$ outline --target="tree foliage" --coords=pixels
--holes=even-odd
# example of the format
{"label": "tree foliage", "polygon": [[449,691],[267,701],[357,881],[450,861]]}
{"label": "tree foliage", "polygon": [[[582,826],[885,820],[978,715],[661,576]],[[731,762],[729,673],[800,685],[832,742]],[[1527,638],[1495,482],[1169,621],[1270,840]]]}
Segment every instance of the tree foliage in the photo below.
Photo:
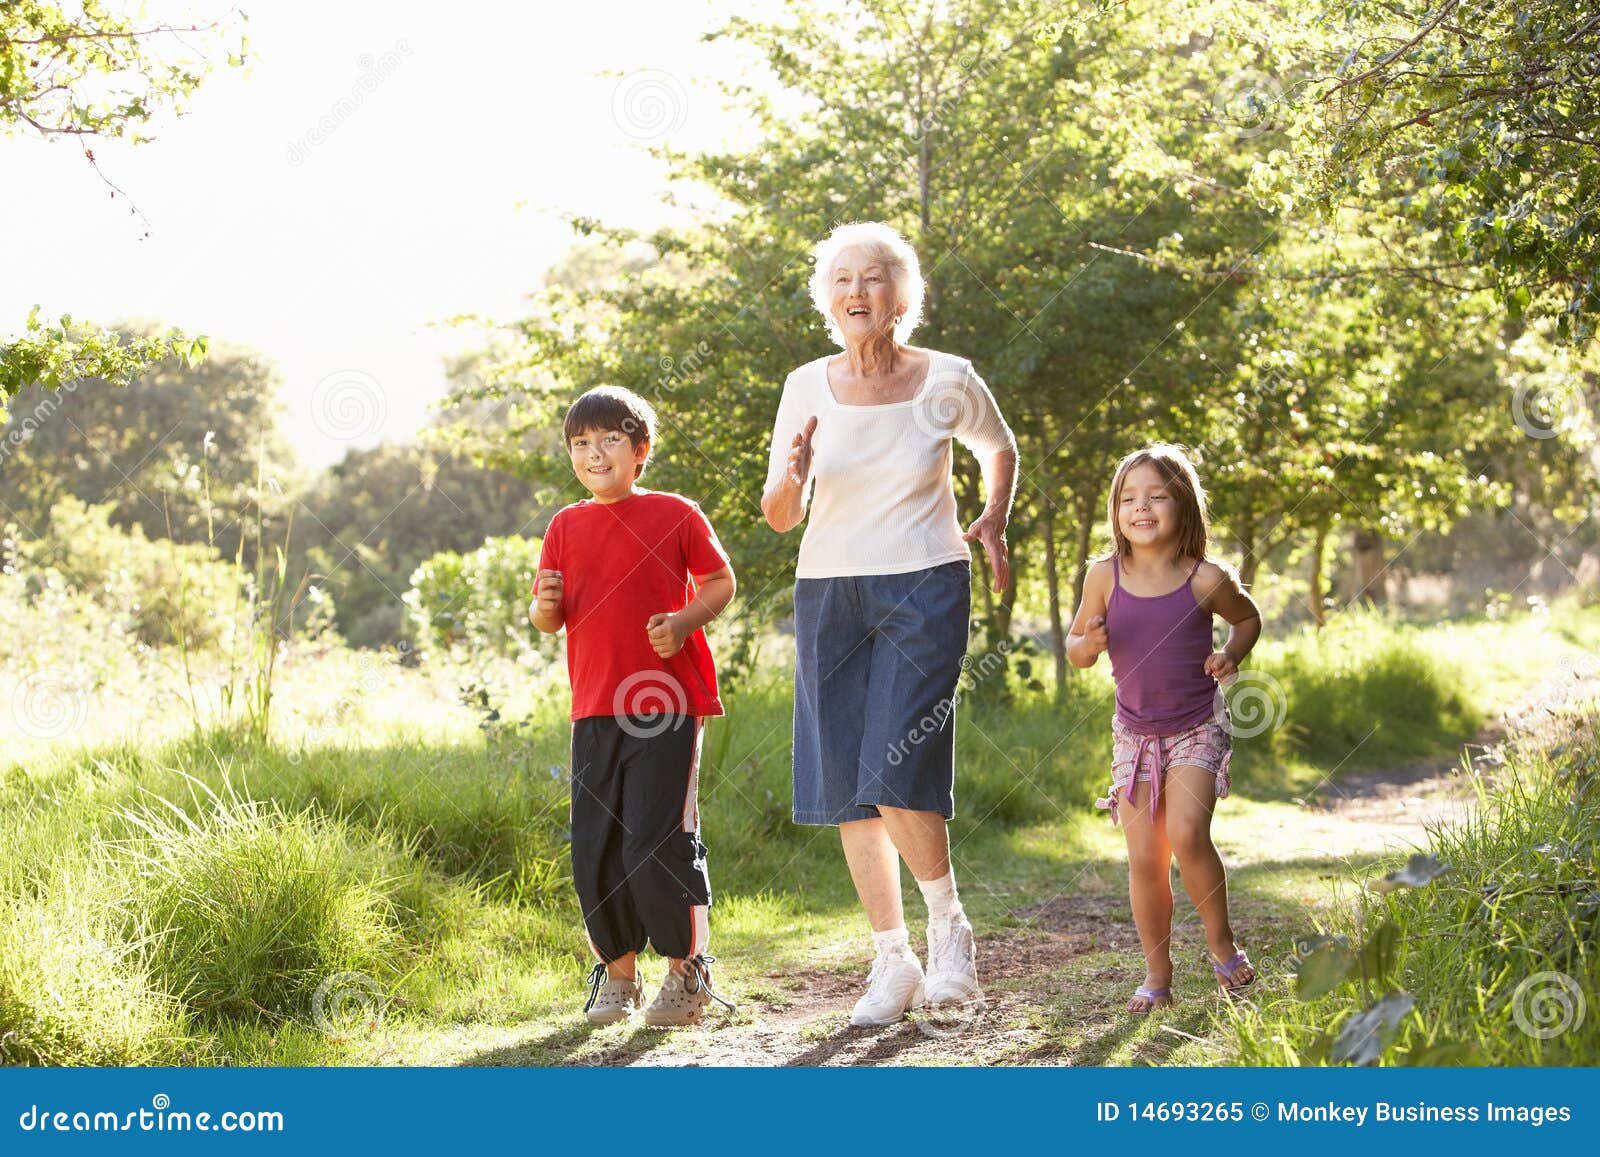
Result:
{"label": "tree foliage", "polygon": [[[241,532],[240,519],[259,505],[269,521],[281,520],[292,495],[302,487],[295,455],[281,428],[280,379],[274,367],[255,351],[223,343],[202,363],[165,361],[146,368],[138,380],[119,388],[100,379],[30,387],[18,395],[0,440],[0,477],[12,515],[24,524],[42,528],[58,498],[70,494],[87,503],[109,503],[114,523],[141,528],[147,536],[215,546],[225,557],[234,557]],[[147,329],[128,326],[111,335],[120,348],[135,348],[156,340]],[[258,466],[266,489],[257,491]]]}
{"label": "tree foliage", "polygon": [[[1262,80],[1306,71],[1304,44],[1273,42],[1260,5],[1230,0],[1057,5],[966,0],[912,13],[886,0],[835,10],[795,0],[776,21],[736,17],[717,33],[756,52],[768,81],[729,87],[759,137],[747,150],[668,156],[678,177],[716,194],[692,225],[640,235],[573,218],[585,249],[581,268],[557,271],[455,395],[457,404],[503,404],[507,435],[477,452],[555,494],[576,493],[553,429],[566,402],[595,383],[621,384],[652,398],[663,420],[649,484],[690,494],[702,502],[737,562],[746,613],[781,612],[799,536],[773,536],[758,511],[772,419],[785,373],[831,348],[807,295],[810,247],[839,220],[885,219],[916,244],[929,283],[925,322],[915,341],[970,356],[991,383],[1020,440],[1022,474],[1012,531],[1016,588],[980,604],[993,634],[1005,635],[1018,599],[1049,618],[1057,646],[1087,560],[1104,541],[1104,494],[1118,456],[1158,437],[1195,446],[1219,513],[1219,546],[1252,576],[1267,558],[1314,549],[1310,579],[1320,607],[1327,542],[1344,531],[1401,544],[1510,497],[1503,461],[1526,440],[1505,415],[1505,338],[1486,286],[1428,277],[1417,252],[1449,239],[1449,226],[1351,202],[1324,216],[1302,212],[1313,184],[1305,177],[1287,215],[1259,179],[1299,141],[1284,92]],[[965,513],[981,500],[977,463],[958,453],[956,487]],[[1325,56],[1333,37],[1324,27],[1313,44]],[[596,242],[614,253],[611,265],[594,260]],[[1549,463],[1583,488],[1582,471]]]}
{"label": "tree foliage", "polygon": [[[18,132],[77,140],[87,162],[100,171],[90,142],[96,138],[126,138],[136,143],[149,140],[152,120],[165,111],[181,115],[220,52],[231,66],[244,63],[245,40],[235,29],[244,16],[234,9],[217,21],[179,26],[121,15],[97,0],[63,4],[42,0],[8,0],[0,5],[0,136]],[[206,340],[172,332],[128,343],[109,330],[74,325],[67,314],[54,324],[41,319],[36,306],[18,334],[0,335],[0,422],[6,421],[8,400],[23,388],[39,383],[48,387],[95,378],[121,386],[150,365],[174,356],[192,367],[205,355]],[[107,179],[113,199],[121,192]]]}
{"label": "tree foliage", "polygon": [[1469,279],[1481,273],[1513,322],[1528,314],[1554,317],[1559,338],[1584,342],[1593,337],[1600,287],[1600,14],[1554,0],[1443,0],[1434,4],[1399,4],[1386,0],[1295,5],[1296,20],[1274,22],[1271,33],[1296,45],[1308,69],[1291,85],[1270,81],[1265,96],[1281,103],[1292,125],[1287,148],[1264,164],[1256,185],[1290,209],[1298,203],[1365,205],[1400,218],[1417,231],[1413,257],[1397,262],[1392,271],[1406,276],[1458,269]]}
{"label": "tree foliage", "polygon": [[[392,644],[405,637],[406,595],[419,564],[440,552],[472,553],[489,537],[542,534],[549,517],[525,482],[502,472],[477,466],[464,454],[451,454],[417,446],[383,446],[354,451],[320,477],[298,503],[294,570],[318,576],[315,581],[332,594],[340,633],[355,646]],[[442,603],[431,608],[443,615]]]}

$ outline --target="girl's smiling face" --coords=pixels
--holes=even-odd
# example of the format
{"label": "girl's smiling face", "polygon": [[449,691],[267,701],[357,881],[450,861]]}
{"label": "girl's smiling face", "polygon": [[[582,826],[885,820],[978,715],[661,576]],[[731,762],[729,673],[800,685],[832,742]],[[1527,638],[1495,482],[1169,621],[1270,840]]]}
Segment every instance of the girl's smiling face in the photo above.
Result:
{"label": "girl's smiling face", "polygon": [[892,334],[896,320],[905,308],[887,267],[879,258],[856,245],[840,250],[834,262],[831,278],[831,313],[842,334],[849,340],[861,340],[876,334]]}
{"label": "girl's smiling face", "polygon": [[1178,519],[1171,489],[1155,466],[1146,461],[1130,469],[1125,476],[1119,498],[1118,511],[1119,529],[1130,544],[1137,546],[1155,546],[1177,535]]}
{"label": "girl's smiling face", "polygon": [[580,481],[599,501],[606,502],[615,501],[631,493],[639,466],[649,456],[650,444],[644,441],[635,446],[627,433],[620,430],[585,430],[573,436],[568,445],[574,471]]}

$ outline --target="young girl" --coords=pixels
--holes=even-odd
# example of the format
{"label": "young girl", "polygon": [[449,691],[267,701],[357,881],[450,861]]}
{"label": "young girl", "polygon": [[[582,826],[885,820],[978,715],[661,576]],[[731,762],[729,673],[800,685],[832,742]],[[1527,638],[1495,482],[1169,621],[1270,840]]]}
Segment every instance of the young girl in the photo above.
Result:
{"label": "young girl", "polygon": [[[1260,636],[1260,612],[1230,567],[1206,560],[1209,525],[1205,495],[1194,468],[1181,448],[1161,442],[1123,457],[1114,476],[1108,508],[1115,548],[1091,567],[1068,642],[1068,657],[1078,667],[1091,667],[1102,652],[1109,652],[1116,688],[1113,727],[1113,781],[1107,798],[1096,802],[1122,824],[1128,845],[1131,905],[1146,962],[1146,977],[1128,1002],[1128,1011],[1142,1013],[1171,1003],[1172,962],[1169,950],[1173,902],[1169,870],[1175,852],[1184,886],[1201,917],[1220,986],[1230,994],[1254,982],[1255,971],[1234,940],[1228,914],[1225,871],[1209,831],[1215,800],[1228,794],[1232,723],[1220,691]],[[1223,649],[1213,650],[1213,614],[1231,624]]]}

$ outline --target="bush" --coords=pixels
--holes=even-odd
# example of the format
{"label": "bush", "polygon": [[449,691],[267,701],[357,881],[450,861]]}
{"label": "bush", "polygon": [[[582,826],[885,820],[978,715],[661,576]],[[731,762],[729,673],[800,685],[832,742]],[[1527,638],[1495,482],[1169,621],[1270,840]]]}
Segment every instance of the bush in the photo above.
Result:
{"label": "bush", "polygon": [[113,503],[90,506],[73,497],[64,497],[53,506],[47,530],[41,539],[10,539],[9,564],[26,583],[29,598],[42,601],[64,587],[94,602],[114,631],[129,634],[149,647],[184,639],[191,648],[202,648],[217,641],[241,594],[234,568],[208,547],[150,541],[138,526],[124,531],[108,522]]}
{"label": "bush", "polygon": [[434,554],[416,569],[405,597],[413,638],[422,649],[466,650],[474,654],[489,654],[527,661],[535,656],[552,657],[556,650],[555,642],[539,634],[528,621],[527,612],[541,545],[539,538],[504,537],[487,539],[479,549],[463,554],[447,551]]}
{"label": "bush", "polygon": [[[1491,751],[1486,774],[1468,766],[1480,793],[1479,806],[1464,822],[1431,831],[1427,854],[1415,857],[1403,880],[1411,885],[1380,892],[1365,879],[1355,880],[1355,903],[1334,911],[1325,938],[1298,946],[1302,956],[1289,958],[1299,977],[1272,975],[1253,1000],[1239,1002],[1220,1018],[1235,1042],[1235,1060],[1248,1065],[1303,1065],[1342,1061],[1413,1065],[1480,1064],[1516,1066],[1593,1065],[1600,1061],[1600,1034],[1584,1021],[1600,1000],[1600,892],[1594,887],[1600,855],[1600,723],[1589,710],[1568,723],[1565,739],[1542,750],[1529,741],[1511,751],[1499,768]],[[1375,1038],[1362,1032],[1364,1008],[1367,1024],[1393,1011]]]}
{"label": "bush", "polygon": [[18,628],[0,632],[0,671],[13,674],[45,668],[83,670],[82,683],[97,687],[114,670],[137,667],[131,652],[148,650],[117,639],[132,625],[107,614],[93,599],[69,587],[59,574],[34,575],[34,582],[16,569],[15,554],[0,548],[0,621]]}
{"label": "bush", "polygon": [[[1242,783],[1252,788],[1286,787],[1281,771],[1300,760],[1325,770],[1335,767],[1347,772],[1424,757],[1470,738],[1482,722],[1482,712],[1474,705],[1466,671],[1460,662],[1426,646],[1423,630],[1374,612],[1342,614],[1321,631],[1307,627],[1262,644],[1251,656],[1230,696],[1235,723],[1246,737],[1235,742],[1242,756]],[[1260,773],[1271,770],[1277,782],[1263,782]]]}
{"label": "bush", "polygon": [[341,973],[358,973],[376,983],[394,973],[402,946],[397,916],[384,888],[393,859],[380,839],[308,810],[286,816],[277,804],[242,800],[227,789],[196,819],[162,799],[121,813],[138,835],[118,847],[136,887],[128,938],[148,941],[153,973],[166,989],[200,1016],[235,1015],[294,1019],[305,1015],[319,984]]}

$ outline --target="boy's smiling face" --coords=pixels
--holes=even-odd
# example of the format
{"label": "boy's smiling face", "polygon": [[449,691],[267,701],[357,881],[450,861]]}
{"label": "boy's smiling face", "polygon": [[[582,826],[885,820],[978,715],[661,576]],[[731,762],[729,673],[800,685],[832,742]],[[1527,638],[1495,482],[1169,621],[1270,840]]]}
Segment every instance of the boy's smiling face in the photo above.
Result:
{"label": "boy's smiling face", "polygon": [[636,447],[627,433],[621,430],[605,430],[589,429],[575,434],[569,441],[568,445],[574,471],[581,483],[601,502],[612,502],[628,496],[633,490],[638,466],[646,460],[650,451],[650,443],[642,440]]}

